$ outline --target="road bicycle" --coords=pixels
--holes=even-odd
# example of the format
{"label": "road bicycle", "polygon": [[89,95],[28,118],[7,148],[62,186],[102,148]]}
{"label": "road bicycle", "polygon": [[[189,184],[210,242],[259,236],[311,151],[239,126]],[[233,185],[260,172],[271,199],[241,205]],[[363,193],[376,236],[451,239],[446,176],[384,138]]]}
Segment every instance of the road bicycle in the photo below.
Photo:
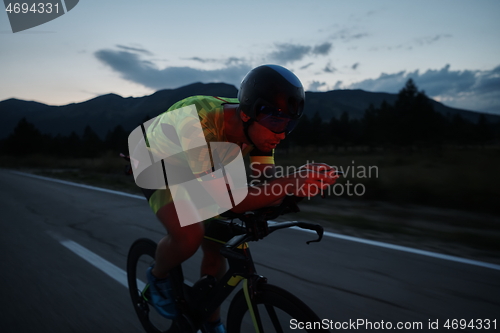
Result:
{"label": "road bicycle", "polygon": [[[320,322],[319,317],[303,302],[288,291],[268,283],[266,278],[257,274],[247,242],[260,240],[277,230],[293,227],[297,227],[316,231],[318,238],[306,243],[319,242],[323,235],[323,227],[317,224],[296,221],[290,222],[271,223],[268,221],[286,213],[299,211],[296,197],[286,197],[282,204],[276,207],[268,207],[244,214],[236,214],[229,211],[222,215],[229,220],[213,220],[207,228],[205,238],[225,245],[221,246],[221,254],[227,259],[229,268],[225,275],[217,281],[213,277],[205,276],[191,286],[185,282],[181,265],[171,271],[172,284],[177,307],[181,313],[175,320],[169,320],[160,316],[149,303],[148,286],[138,279],[145,276],[146,269],[154,263],[156,243],[148,239],[139,239],[133,243],[129,251],[127,262],[128,285],[134,308],[144,329],[149,333],[170,332],[207,332],[203,324],[242,281],[242,288],[235,294],[228,308],[226,324],[228,333],[245,332],[284,332],[291,331],[290,322],[293,318],[299,322]],[[328,332],[328,330],[316,329],[306,332]]]}

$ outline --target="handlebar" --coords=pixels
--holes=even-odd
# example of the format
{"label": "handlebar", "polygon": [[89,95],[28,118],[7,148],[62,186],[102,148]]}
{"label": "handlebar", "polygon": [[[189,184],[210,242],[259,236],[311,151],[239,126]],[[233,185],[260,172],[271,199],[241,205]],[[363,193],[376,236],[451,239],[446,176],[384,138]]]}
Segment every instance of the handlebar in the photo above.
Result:
{"label": "handlebar", "polygon": [[229,240],[221,250],[221,254],[227,258],[242,259],[246,259],[243,255],[234,251],[240,245],[250,241],[257,241],[265,237],[276,230],[294,227],[298,227],[304,229],[316,231],[318,238],[313,240],[307,241],[306,244],[314,242],[320,242],[323,236],[324,230],[322,226],[314,223],[294,221],[286,222],[280,222],[269,225],[267,221],[289,212],[296,212],[300,211],[296,203],[302,198],[291,196],[287,196],[279,206],[271,207],[267,207],[248,213],[236,213],[229,211],[220,215],[233,219],[237,218],[245,222],[246,228],[246,233],[236,236]]}
{"label": "handlebar", "polygon": [[309,244],[313,242],[320,242],[323,236],[324,230],[322,226],[318,224],[306,222],[293,221],[289,222],[278,223],[269,227],[270,231],[270,233],[275,231],[275,230],[287,228],[296,226],[302,229],[313,230],[311,231],[316,231],[318,238],[314,240],[308,241],[307,240],[306,244]]}
{"label": "handlebar", "polygon": [[[250,241],[254,241],[258,240],[253,233],[247,233],[240,235],[234,237],[229,241],[221,248],[220,252],[223,256],[227,258],[231,258],[241,260],[246,260],[247,258],[243,255],[234,251],[238,247],[242,244]],[[293,227],[298,227],[303,229],[312,230],[316,231],[318,238],[314,240],[307,241],[306,244],[309,244],[313,242],[320,242],[323,236],[324,230],[322,226],[317,224],[306,222],[291,221],[287,222],[277,223],[269,226],[269,234],[277,230],[282,229]]]}

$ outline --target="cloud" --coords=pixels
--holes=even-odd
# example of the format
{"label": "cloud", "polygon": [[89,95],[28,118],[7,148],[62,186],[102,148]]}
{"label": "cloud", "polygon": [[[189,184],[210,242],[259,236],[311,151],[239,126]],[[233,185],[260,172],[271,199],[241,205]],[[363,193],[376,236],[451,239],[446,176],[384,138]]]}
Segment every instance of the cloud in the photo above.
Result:
{"label": "cloud", "polygon": [[333,73],[337,71],[337,69],[331,65],[330,61],[328,64],[327,62],[327,64],[323,70],[324,72],[329,73]]}
{"label": "cloud", "polygon": [[243,58],[234,57],[230,57],[226,59],[225,58],[224,64],[228,66],[231,65],[236,64],[240,65],[246,62],[247,62],[247,60]]}
{"label": "cloud", "polygon": [[204,63],[216,62],[218,60],[211,58],[204,58],[196,57],[192,57],[190,58],[184,58],[187,60],[191,60],[199,62]]}
{"label": "cloud", "polygon": [[301,60],[307,55],[311,52],[311,47],[302,45],[294,44],[290,44],[276,44],[277,50],[270,53],[269,58],[280,63],[287,63],[296,61]]}
{"label": "cloud", "polygon": [[442,68],[437,70],[429,69],[421,74],[418,70],[411,72],[402,71],[397,73],[390,74],[382,73],[377,79],[369,79],[343,87],[350,89],[361,89],[369,91],[396,93],[401,89],[409,78],[413,79],[419,89],[424,90],[427,95],[450,106],[477,111],[491,112],[500,114],[500,65],[491,70],[467,70],[457,71],[450,70],[450,65],[446,65]]}
{"label": "cloud", "polygon": [[268,54],[267,58],[273,61],[284,64],[302,60],[304,58],[309,55],[318,56],[324,56],[329,54],[332,49],[332,43],[328,42],[319,45],[313,46],[285,43],[279,43],[275,44],[276,50]]}
{"label": "cloud", "polygon": [[325,42],[325,43],[315,46],[312,50],[312,54],[317,55],[328,55],[330,51],[332,48],[332,43],[328,42]]}
{"label": "cloud", "polygon": [[163,69],[159,69],[151,62],[143,59],[136,53],[125,51],[104,49],[94,53],[95,57],[103,63],[119,74],[125,79],[156,90],[170,88],[175,88],[197,82],[209,83],[210,82],[221,82],[238,85],[246,73],[251,69],[250,66],[242,64],[226,66],[225,68],[210,70],[204,70],[188,67],[167,67]]}
{"label": "cloud", "polygon": [[151,55],[153,54],[149,51],[144,49],[132,47],[120,45],[116,45],[116,47],[126,51],[141,53],[149,55]]}
{"label": "cloud", "polygon": [[326,82],[312,81],[309,85],[307,89],[309,91],[317,91],[322,87],[327,87],[327,83]]}
{"label": "cloud", "polygon": [[227,66],[237,64],[241,64],[247,61],[243,58],[232,57],[220,59],[212,58],[208,58],[192,57],[190,58],[184,58],[187,60],[191,60],[196,61],[202,63],[214,63],[223,64]]}
{"label": "cloud", "polygon": [[415,43],[419,45],[428,45],[436,42],[440,40],[441,39],[447,38],[451,38],[453,36],[449,34],[437,34],[439,35],[421,37],[416,39],[415,38]]}
{"label": "cloud", "polygon": [[359,67],[359,62],[356,63],[351,66],[351,67],[354,71],[355,70]]}
{"label": "cloud", "polygon": [[369,36],[369,34],[365,32],[356,32],[354,28],[344,28],[342,29],[337,31],[330,35],[330,39],[335,40],[341,40],[345,42],[351,42],[351,41],[360,39]]}
{"label": "cloud", "polygon": [[369,51],[392,50],[412,50],[417,47],[421,47],[435,43],[446,38],[450,38],[454,37],[450,34],[438,34],[436,35],[419,37],[396,45],[384,45],[374,46],[369,49]]}
{"label": "cloud", "polygon": [[314,64],[314,63],[311,62],[307,64],[301,67],[300,66],[300,70],[303,70],[308,68]]}

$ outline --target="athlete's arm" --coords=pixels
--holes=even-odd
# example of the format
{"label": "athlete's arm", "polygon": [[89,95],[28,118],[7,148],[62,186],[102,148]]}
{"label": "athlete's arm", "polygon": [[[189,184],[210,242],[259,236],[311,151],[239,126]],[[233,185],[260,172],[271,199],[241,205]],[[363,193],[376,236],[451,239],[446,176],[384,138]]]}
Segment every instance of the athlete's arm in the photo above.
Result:
{"label": "athlete's arm", "polygon": [[233,212],[240,213],[265,207],[279,204],[286,195],[294,195],[300,197],[313,197],[321,193],[321,190],[335,183],[338,177],[326,172],[319,172],[315,170],[308,170],[304,169],[290,175],[274,179],[266,183],[255,186],[249,186],[246,198],[235,207],[231,209]]}

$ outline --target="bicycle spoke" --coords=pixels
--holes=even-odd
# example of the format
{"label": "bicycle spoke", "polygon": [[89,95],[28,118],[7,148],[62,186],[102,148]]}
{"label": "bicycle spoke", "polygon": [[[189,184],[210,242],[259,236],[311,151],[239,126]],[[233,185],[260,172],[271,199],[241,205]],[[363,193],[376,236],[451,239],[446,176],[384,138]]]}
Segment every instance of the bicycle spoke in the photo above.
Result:
{"label": "bicycle spoke", "polygon": [[265,307],[270,318],[276,331],[276,333],[284,333],[278,318],[276,312],[274,308],[271,304],[267,304],[266,302]]}

